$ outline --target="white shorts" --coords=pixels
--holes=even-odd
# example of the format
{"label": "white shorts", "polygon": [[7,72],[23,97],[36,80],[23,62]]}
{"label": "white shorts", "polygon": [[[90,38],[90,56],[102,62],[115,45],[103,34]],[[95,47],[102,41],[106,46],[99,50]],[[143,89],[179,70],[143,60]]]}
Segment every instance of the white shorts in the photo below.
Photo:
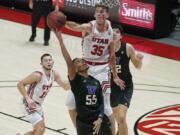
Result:
{"label": "white shorts", "polygon": [[25,104],[23,104],[23,112],[26,120],[27,120],[34,126],[39,122],[43,120],[44,119],[43,116],[42,106],[38,105],[37,104],[37,108],[36,111],[30,112],[29,113],[27,106],[26,108]]}
{"label": "white shorts", "polygon": [[[110,105],[110,93],[103,93],[104,101],[104,112],[107,116],[111,116],[113,112],[112,113],[112,109]],[[68,93],[66,100],[66,105],[69,110],[71,110],[76,109],[75,100],[73,92],[70,90]]]}
{"label": "white shorts", "polygon": [[95,66],[89,65],[88,74],[92,76],[98,80],[99,80],[100,83],[102,88],[103,93],[111,93],[110,77],[110,69],[108,64],[103,64],[105,65],[99,65]]}

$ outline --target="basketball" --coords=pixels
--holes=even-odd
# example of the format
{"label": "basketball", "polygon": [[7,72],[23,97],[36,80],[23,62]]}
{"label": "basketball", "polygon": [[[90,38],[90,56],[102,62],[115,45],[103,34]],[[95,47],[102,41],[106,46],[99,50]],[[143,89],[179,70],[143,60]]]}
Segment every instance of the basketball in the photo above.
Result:
{"label": "basketball", "polygon": [[66,21],[66,17],[62,12],[58,11],[53,11],[49,13],[47,19],[47,24],[50,29],[60,29],[65,25]]}

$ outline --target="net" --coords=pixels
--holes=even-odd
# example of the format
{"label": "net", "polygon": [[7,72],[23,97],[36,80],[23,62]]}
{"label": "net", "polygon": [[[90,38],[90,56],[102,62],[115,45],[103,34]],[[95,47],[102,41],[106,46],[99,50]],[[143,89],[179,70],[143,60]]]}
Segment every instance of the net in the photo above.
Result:
{"label": "net", "polygon": [[120,6],[120,0],[102,0],[102,3],[109,7],[110,8],[111,8],[115,7]]}

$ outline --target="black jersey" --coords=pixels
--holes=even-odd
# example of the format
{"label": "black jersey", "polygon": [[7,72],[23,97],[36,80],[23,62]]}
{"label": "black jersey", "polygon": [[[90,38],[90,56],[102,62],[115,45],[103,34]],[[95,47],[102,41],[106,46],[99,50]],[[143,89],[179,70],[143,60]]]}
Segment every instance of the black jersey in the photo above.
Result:
{"label": "black jersey", "polygon": [[132,82],[132,76],[130,71],[129,64],[130,59],[127,55],[126,47],[126,43],[123,43],[122,41],[120,49],[118,51],[117,50],[115,54],[116,56],[116,69],[117,73],[121,80],[122,79],[127,84]]}
{"label": "black jersey", "polygon": [[104,108],[102,92],[101,86],[98,80],[94,78],[91,76],[87,77],[87,78],[77,73],[74,79],[72,80],[70,80],[71,89],[74,94],[76,104],[77,118],[78,118],[82,121],[87,122],[92,122],[95,120],[97,120],[98,116],[103,116],[104,114]]}

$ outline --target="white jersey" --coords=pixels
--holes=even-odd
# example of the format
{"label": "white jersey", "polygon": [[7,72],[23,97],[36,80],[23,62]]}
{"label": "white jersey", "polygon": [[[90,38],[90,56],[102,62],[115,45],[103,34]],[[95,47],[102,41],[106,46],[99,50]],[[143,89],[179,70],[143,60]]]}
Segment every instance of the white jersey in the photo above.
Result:
{"label": "white jersey", "polygon": [[43,69],[39,71],[35,71],[38,72],[41,74],[41,78],[40,82],[32,84],[28,87],[27,92],[28,96],[34,100],[37,104],[41,105],[43,102],[50,89],[52,86],[54,79],[54,73],[55,72],[51,71],[50,77],[47,77],[44,71],[43,70]]}
{"label": "white jersey", "polygon": [[113,32],[111,26],[110,21],[106,20],[108,27],[107,31],[103,32],[103,33],[98,31],[96,27],[96,21],[94,20],[90,22],[91,26],[91,33],[83,38],[82,46],[83,52],[83,59],[87,60],[85,61],[98,62],[108,62],[109,58],[109,53],[110,43],[112,40],[113,36]]}

